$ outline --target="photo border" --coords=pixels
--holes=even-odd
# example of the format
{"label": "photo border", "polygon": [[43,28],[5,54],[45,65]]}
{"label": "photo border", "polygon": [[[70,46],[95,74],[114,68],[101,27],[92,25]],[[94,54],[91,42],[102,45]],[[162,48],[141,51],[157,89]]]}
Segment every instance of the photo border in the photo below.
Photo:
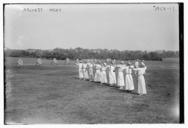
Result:
{"label": "photo border", "polygon": [[178,3],[179,5],[179,56],[180,62],[179,60],[180,72],[180,92],[179,96],[180,100],[180,124],[184,124],[185,122],[184,107],[185,103],[184,102],[184,94],[185,90],[184,89],[184,3],[182,2],[148,2],[128,3],[124,2],[112,3],[94,3],[90,3],[84,2],[86,3],[3,3],[3,61],[4,59],[3,66],[3,71],[4,89],[3,97],[4,101],[4,111],[3,109],[4,115],[4,123],[6,126],[5,119],[6,118],[5,115],[6,101],[5,94],[5,56],[4,52],[5,34],[4,32],[5,28],[4,9],[5,5],[10,4],[171,4]]}

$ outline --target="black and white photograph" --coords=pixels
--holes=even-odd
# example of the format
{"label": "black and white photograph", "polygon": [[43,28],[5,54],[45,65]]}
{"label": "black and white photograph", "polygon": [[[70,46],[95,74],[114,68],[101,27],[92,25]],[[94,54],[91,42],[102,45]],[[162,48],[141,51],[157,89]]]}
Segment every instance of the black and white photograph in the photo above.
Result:
{"label": "black and white photograph", "polygon": [[183,103],[184,98],[182,66],[183,44],[183,32],[182,28],[183,22],[183,3],[172,3],[167,3],[39,3],[7,3],[3,5],[4,24],[4,48],[4,121],[5,125],[26,124],[132,124],[179,124],[184,122]]}

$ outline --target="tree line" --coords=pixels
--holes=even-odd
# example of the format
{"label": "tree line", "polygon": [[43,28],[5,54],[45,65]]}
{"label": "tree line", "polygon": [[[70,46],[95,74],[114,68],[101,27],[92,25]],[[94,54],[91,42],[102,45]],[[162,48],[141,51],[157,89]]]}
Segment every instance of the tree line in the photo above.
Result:
{"label": "tree line", "polygon": [[30,49],[23,50],[13,49],[6,49],[4,53],[5,53],[5,56],[12,57],[30,57],[39,58],[37,57],[50,59],[55,58],[61,60],[63,60],[67,58],[72,59],[108,59],[106,58],[121,60],[133,60],[137,59],[150,60],[157,60],[162,61],[163,58],[175,57],[179,57],[179,51],[164,51],[166,50],[158,51],[142,51],[138,50],[134,51],[130,50],[126,50],[122,51],[118,50],[98,49],[86,49],[82,48],[68,49],[56,48],[52,50]]}

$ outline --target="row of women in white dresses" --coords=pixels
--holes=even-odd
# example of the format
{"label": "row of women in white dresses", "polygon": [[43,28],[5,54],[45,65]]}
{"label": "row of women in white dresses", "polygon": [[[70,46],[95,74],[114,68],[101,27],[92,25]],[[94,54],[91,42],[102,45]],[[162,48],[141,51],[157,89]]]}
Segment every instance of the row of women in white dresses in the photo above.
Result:
{"label": "row of women in white dresses", "polygon": [[[138,94],[147,94],[145,80],[143,74],[145,73],[146,67],[145,65],[142,67],[135,66],[137,67],[132,66],[128,66],[124,64],[114,65],[110,64],[110,65],[90,63],[79,63],[77,64],[78,66],[79,78],[81,79],[88,80],[96,82],[99,82],[103,84],[107,84],[111,86],[116,86],[120,88],[118,89],[131,91],[135,89],[134,85],[135,84],[137,84],[138,88]],[[132,74],[134,74],[136,80],[135,83],[134,83],[133,79]]]}

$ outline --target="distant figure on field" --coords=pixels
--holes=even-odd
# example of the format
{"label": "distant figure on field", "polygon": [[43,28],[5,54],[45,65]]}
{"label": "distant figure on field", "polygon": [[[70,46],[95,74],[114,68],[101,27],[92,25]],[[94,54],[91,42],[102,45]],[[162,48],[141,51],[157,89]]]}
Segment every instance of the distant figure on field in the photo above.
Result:
{"label": "distant figure on field", "polygon": [[52,62],[50,63],[53,64],[58,64],[58,62],[56,58],[53,58]]}
{"label": "distant figure on field", "polygon": [[17,62],[18,67],[19,66],[22,66],[23,65],[23,61],[20,57]]}
{"label": "distant figure on field", "polygon": [[36,65],[41,65],[42,63],[42,61],[39,57],[36,62]]}

